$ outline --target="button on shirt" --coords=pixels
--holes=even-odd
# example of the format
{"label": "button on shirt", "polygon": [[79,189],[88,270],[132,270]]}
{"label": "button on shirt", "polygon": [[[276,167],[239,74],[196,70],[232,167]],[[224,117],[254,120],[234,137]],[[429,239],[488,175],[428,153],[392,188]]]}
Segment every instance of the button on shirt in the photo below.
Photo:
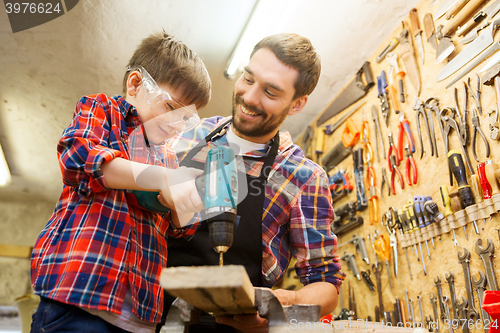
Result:
{"label": "button on shirt", "polygon": [[78,103],[71,124],[65,129],[57,147],[58,157],[64,185],[61,196],[49,221],[37,239],[32,255],[32,283],[36,294],[58,301],[86,308],[111,311],[119,314],[128,286],[130,286],[134,312],[140,319],[151,322],[160,322],[163,306],[163,292],[160,286],[159,276],[167,261],[167,234],[177,237],[193,235],[194,227],[181,232],[169,228],[169,217],[139,208],[134,202],[135,197],[126,191],[107,188],[100,166],[116,157],[127,159],[135,155],[134,161],[173,168],[177,167],[175,155],[166,145],[147,145],[141,132],[142,127],[135,108],[119,96],[109,97],[103,94],[82,97]]}

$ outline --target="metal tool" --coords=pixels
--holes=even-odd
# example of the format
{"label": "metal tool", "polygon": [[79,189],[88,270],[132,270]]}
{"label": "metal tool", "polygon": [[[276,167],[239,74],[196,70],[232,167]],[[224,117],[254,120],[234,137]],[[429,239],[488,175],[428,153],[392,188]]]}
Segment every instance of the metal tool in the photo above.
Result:
{"label": "metal tool", "polygon": [[383,268],[382,265],[377,265],[376,267],[374,263],[372,266],[372,270],[375,274],[376,279],[378,296],[379,302],[379,307],[380,313],[383,313],[384,311],[382,293],[382,287],[381,276],[381,272]]}
{"label": "metal tool", "polygon": [[[488,117],[490,133],[490,139],[495,140],[495,141],[500,139],[500,127],[497,120],[498,116],[498,112],[497,111],[493,109],[488,112]],[[492,115],[495,114],[494,116]]]}
{"label": "metal tool", "polygon": [[[418,222],[415,213],[414,206],[411,204],[407,205],[405,205],[407,218],[411,221],[412,228],[411,232],[412,232],[418,229]],[[423,265],[424,275],[427,275],[426,269],[425,262],[421,245],[420,241],[418,244],[419,246],[422,264]]]}
{"label": "metal tool", "polygon": [[449,286],[451,303],[452,303],[452,309],[454,314],[454,318],[458,320],[458,314],[456,306],[456,296],[454,282],[454,275],[451,271],[447,271],[449,272],[445,273],[445,278]]}
{"label": "metal tool", "polygon": [[345,251],[343,257],[342,255],[341,260],[345,260],[347,264],[348,269],[352,271],[353,275],[359,280],[361,280],[361,275],[360,277],[359,269],[356,262],[354,254]]}
{"label": "metal tool", "polygon": [[500,19],[497,19],[477,38],[472,42],[461,52],[450,61],[439,73],[437,77],[437,82],[441,81],[445,79],[467,64],[470,61],[478,55],[489,46],[493,43],[493,36],[494,32],[500,24]]}
{"label": "metal tool", "polygon": [[416,327],[415,322],[416,324],[416,320],[414,312],[413,303],[411,298],[409,299],[408,299],[410,311],[411,311],[411,315],[413,320],[412,321],[412,327]]}
{"label": "metal tool", "polygon": [[391,194],[391,191],[390,184],[387,177],[386,172],[386,171],[385,167],[382,167],[382,178],[380,190],[382,196],[383,198],[383,190],[384,184],[387,186],[388,190],[388,196],[392,195]]}
{"label": "metal tool", "polygon": [[[493,55],[483,68],[482,67],[479,71],[479,73],[482,73],[488,70],[499,63],[500,61],[500,52],[496,52],[499,49],[496,49],[494,54]],[[494,45],[498,43],[494,43],[490,48],[494,46]]]}
{"label": "metal tool", "polygon": [[[474,174],[474,170],[472,167],[465,142],[463,136],[460,135],[460,129],[456,121],[452,118],[446,115],[444,116],[442,115],[447,113],[445,112],[450,109],[454,111],[453,109],[449,108],[445,108],[441,110],[441,117],[444,123],[445,142],[446,152],[448,157],[450,151],[449,146],[449,140],[448,136],[452,127],[459,137],[461,145],[462,152],[465,159],[466,164],[470,174]],[[450,185],[452,185],[451,173],[450,175]],[[451,171],[451,163],[450,166]]]}
{"label": "metal tool", "polygon": [[485,288],[486,290],[486,278],[483,272],[478,270],[479,278],[480,279],[476,279],[473,274],[471,277],[472,283],[472,284],[478,295],[479,304],[481,311],[481,315],[484,331],[487,333],[489,330],[489,323],[491,323],[490,317],[488,313],[482,308],[482,304]]}
{"label": "metal tool", "polygon": [[398,129],[398,143],[397,152],[398,156],[397,156],[399,160],[403,160],[403,144],[404,136],[406,136],[407,140],[407,142],[412,153],[415,153],[416,149],[416,148],[413,137],[409,122],[406,118],[405,115],[404,111],[403,111],[399,119]]}
{"label": "metal tool", "polygon": [[388,276],[388,280],[391,291],[392,293],[392,286],[390,274],[390,270],[389,265],[391,256],[391,252],[389,236],[382,234],[375,241],[375,251],[380,258],[383,259],[387,270]]}
{"label": "metal tool", "polygon": [[488,141],[485,136],[480,127],[479,118],[476,109],[473,109],[472,114],[473,134],[472,139],[472,143],[473,155],[476,161],[478,162],[480,161],[477,155],[476,148],[476,139],[477,133],[479,133],[485,144],[486,150],[486,157],[489,158],[490,152],[490,147]]}
{"label": "metal tool", "polygon": [[[355,77],[339,95],[333,101],[330,105],[322,114],[317,121],[317,126],[322,124],[354,103],[366,95],[367,93],[374,84],[372,70],[369,62],[365,62],[362,67],[357,72]],[[365,84],[362,79],[363,75],[367,84]]]}
{"label": "metal tool", "polygon": [[356,208],[358,211],[362,211],[368,207],[368,201],[366,197],[364,184],[363,177],[364,166],[363,165],[363,149],[361,148],[353,152],[353,162],[355,178],[356,190],[357,203]]}
{"label": "metal tool", "polygon": [[492,263],[492,258],[494,251],[494,245],[492,241],[488,238],[486,247],[482,247],[482,240],[480,239],[476,240],[475,249],[476,253],[481,257],[485,269],[489,290],[498,290],[498,287],[495,275],[495,270]]}
{"label": "metal tool", "polygon": [[440,318],[443,323],[445,323],[446,317],[446,313],[444,304],[443,300],[443,296],[441,286],[441,280],[439,276],[438,276],[434,279],[434,283],[437,289],[437,294],[439,302],[439,306],[441,311],[441,315]]}
{"label": "metal tool", "polygon": [[441,319],[444,323],[446,319],[447,321],[448,319],[448,327],[449,333],[453,333],[453,331],[451,323],[451,317],[449,312],[449,308],[447,303],[448,299],[447,296],[443,296],[442,295],[441,300],[445,309],[445,320]]}
{"label": "metal tool", "polygon": [[396,47],[399,43],[399,39],[395,37],[393,38],[392,38],[390,43],[386,46],[379,56],[376,58],[376,62],[379,63],[386,57],[388,53],[395,49]]}
{"label": "metal tool", "polygon": [[431,13],[427,13],[424,17],[424,29],[427,39],[427,40],[431,46],[435,49],[437,49],[437,44],[434,25],[433,18]]}
{"label": "metal tool", "polygon": [[424,64],[424,52],[422,38],[422,31],[420,28],[418,18],[417,10],[418,9],[415,8],[411,9],[409,14],[410,18],[411,28],[414,35],[415,40],[422,64]]}
{"label": "metal tool", "polygon": [[500,0],[497,0],[489,5],[486,9],[482,10],[475,14],[471,20],[465,24],[461,25],[457,32],[456,31],[457,36],[461,36],[465,34],[482,21],[487,18],[489,19],[496,15],[500,9]]}
{"label": "metal tool", "polygon": [[372,118],[374,123],[375,131],[375,136],[374,134],[375,140],[375,144],[377,156],[377,157],[379,161],[379,146],[378,142],[380,142],[380,145],[382,149],[382,155],[385,160],[385,149],[384,142],[382,138],[382,135],[380,127],[378,110],[377,109],[375,105],[372,105]]}
{"label": "metal tool", "polygon": [[422,306],[421,300],[421,296],[419,295],[416,296],[419,307],[419,313],[420,311],[421,324],[423,328],[424,326],[425,318]]}
{"label": "metal tool", "polygon": [[361,271],[361,276],[362,276],[365,283],[370,290],[373,291],[375,290],[375,287],[370,277],[371,272],[369,271],[371,270],[366,270],[368,271]]}
{"label": "metal tool", "polygon": [[[397,81],[398,87],[399,92],[400,102],[403,103],[405,102],[405,93],[403,79],[405,72],[399,68],[397,54],[393,52],[389,52],[386,57],[391,67],[391,72],[389,76],[390,76],[394,77]],[[394,105],[393,105],[396,114],[399,113],[399,109]]]}
{"label": "metal tool", "polygon": [[409,40],[409,32],[405,25],[403,20],[403,28],[400,34],[400,57],[402,58],[405,65],[407,75],[410,77],[410,80],[416,90],[417,96],[420,94],[421,84],[418,67],[416,62],[413,48]]}
{"label": "metal tool", "polygon": [[[356,202],[347,202],[347,203],[337,208],[334,208],[335,217],[333,222],[331,225],[331,232],[338,236],[343,234],[349,231],[362,225],[363,223],[363,218],[357,215],[356,214]],[[347,223],[343,223],[343,219],[347,219]]]}
{"label": "metal tool", "polygon": [[479,76],[476,72],[477,85],[475,94],[471,86],[471,78],[469,77],[467,81],[467,84],[468,90],[471,96],[472,96],[476,106],[477,111],[482,115],[481,96],[481,81]]}
{"label": "metal tool", "polygon": [[[425,228],[426,224],[424,223],[423,206],[417,201],[421,199],[420,198],[419,196],[415,196],[413,200],[409,200],[408,207],[411,207],[413,210],[418,222],[417,227],[418,229],[422,229]],[[431,257],[428,245],[427,239],[425,239],[425,242],[429,260],[431,260]],[[427,224],[431,223],[429,222],[429,220]]]}
{"label": "metal tool", "polygon": [[[476,320],[479,318],[479,314],[474,307],[474,300],[472,290],[472,286],[470,276],[469,261],[470,263],[470,252],[465,248],[463,248],[464,253],[463,254],[458,250],[458,258],[461,265],[462,265],[465,282],[468,303],[469,305],[466,318]],[[458,303],[457,306],[458,308]]]}
{"label": "metal tool", "polygon": [[399,170],[397,166],[396,157],[395,155],[390,155],[389,160],[390,164],[391,176],[391,191],[395,194],[396,194],[395,187],[395,176],[397,173],[400,183],[401,189],[404,189],[404,181],[400,171]]}
{"label": "metal tool", "polygon": [[450,87],[463,77],[468,74],[471,70],[475,68],[482,62],[492,54],[499,50],[500,50],[500,42],[496,41],[498,42],[495,42],[484,51],[480,53],[480,55],[476,57],[474,61],[473,61],[461,72],[446,85],[446,89]]}
{"label": "metal tool", "polygon": [[444,132],[443,123],[441,119],[439,107],[439,100],[435,97],[429,97],[425,102],[424,104],[424,108],[429,110],[428,119],[434,144],[434,148],[436,155],[436,157],[439,157],[437,146],[437,142],[435,134],[434,123],[433,117],[432,113],[434,113],[442,135],[443,138],[444,136]]}
{"label": "metal tool", "polygon": [[385,71],[382,71],[380,76],[377,77],[378,98],[380,99],[381,111],[385,121],[387,128],[388,126],[389,107],[388,96],[387,86],[388,87]]}
{"label": "metal tool", "polygon": [[461,137],[461,142],[467,146],[470,140],[469,129],[467,121],[468,105],[468,98],[467,87],[464,81],[464,98],[463,117],[462,117],[458,101],[458,90],[456,87],[454,91],[455,110],[458,117],[459,123],[459,131],[458,133]]}
{"label": "metal tool", "polygon": [[424,158],[423,157],[424,151],[423,141],[421,131],[420,119],[420,115],[422,115],[427,132],[430,143],[431,149],[431,156],[434,156],[434,148],[435,144],[433,141],[433,136],[431,135],[429,123],[427,117],[427,115],[424,109],[424,105],[422,101],[420,99],[416,98],[416,102],[414,108],[413,108],[417,113],[416,112],[417,130],[420,144],[421,148],[421,155],[420,159]]}
{"label": "metal tool", "polygon": [[362,260],[366,262],[365,263],[369,265],[369,259],[366,247],[364,238],[357,235],[358,234],[353,234],[351,240],[348,241],[348,243],[353,243],[356,249],[356,253],[360,253]]}
{"label": "metal tool", "polygon": [[439,25],[436,30],[436,36],[438,40],[438,45],[436,51],[436,63],[439,63],[443,61],[451,54],[452,54],[455,49],[455,47],[451,38],[447,37],[442,31],[443,29],[443,25]]}
{"label": "metal tool", "polygon": [[[383,215],[382,219],[383,225],[385,225],[389,234],[389,243],[391,251],[391,255],[393,259],[394,274],[396,278],[398,274],[398,263],[397,244],[397,240],[396,233],[395,229],[397,224],[396,220],[397,218],[397,212],[394,207],[390,207],[387,212]],[[411,277],[411,271],[410,274]]]}
{"label": "metal tool", "polygon": [[[446,218],[448,216],[454,213],[452,211],[451,208],[451,200],[449,196],[448,188],[444,185],[443,184],[440,188],[440,193],[442,200],[443,205],[445,209],[445,213],[444,214]],[[452,227],[451,229],[453,234],[455,247],[459,246],[456,236],[455,231]],[[464,232],[466,232],[465,227],[464,225]]]}
{"label": "metal tool", "polygon": [[415,319],[412,314],[410,310],[410,301],[408,297],[408,293],[406,289],[404,290],[405,294],[405,297],[407,308],[408,317],[408,321],[411,321],[414,325],[414,319]]}
{"label": "metal tool", "polygon": [[434,317],[436,321],[436,325],[435,330],[436,328],[436,333],[439,333],[439,319],[437,308],[437,301],[436,297],[434,293],[431,293],[429,294],[430,302],[432,305]]}
{"label": "metal tool", "polygon": [[465,44],[469,43],[474,40],[478,37],[480,32],[489,26],[492,22],[493,21],[486,21],[488,22],[484,22],[475,28],[471,31],[459,41],[461,44]]}
{"label": "metal tool", "polygon": [[470,312],[470,307],[468,310],[468,302],[466,298],[462,296],[461,298],[461,302],[457,302],[457,310],[459,314],[459,316],[460,320],[465,324],[462,324],[462,329],[463,333],[469,333],[468,321],[468,317]]}
{"label": "metal tool", "polygon": [[407,143],[405,146],[406,158],[406,179],[408,182],[408,186],[417,185],[418,174],[417,165],[409,147]]}

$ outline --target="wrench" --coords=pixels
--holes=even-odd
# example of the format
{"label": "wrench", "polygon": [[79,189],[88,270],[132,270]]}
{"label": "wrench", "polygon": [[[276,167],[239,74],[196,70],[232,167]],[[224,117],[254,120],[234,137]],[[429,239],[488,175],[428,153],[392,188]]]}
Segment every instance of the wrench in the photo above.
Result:
{"label": "wrench", "polygon": [[[476,310],[474,306],[474,300],[472,291],[472,287],[470,277],[469,263],[470,261],[470,252],[465,248],[463,248],[465,254],[461,254],[460,249],[458,252],[458,258],[460,263],[462,264],[465,283],[467,294],[467,298],[469,306],[467,310],[467,319],[474,319],[474,321],[479,318],[479,314]],[[458,309],[458,303],[457,305],[457,311]]]}
{"label": "wrench", "polygon": [[434,293],[430,293],[432,294],[429,294],[430,301],[432,305],[434,316],[435,320],[436,320],[435,324],[436,333],[439,333],[439,323],[437,307],[437,301],[436,297]]}
{"label": "wrench", "polygon": [[444,322],[446,325],[446,320],[448,320],[448,329],[450,333],[453,333],[452,323],[450,314],[448,304],[447,305],[448,298],[447,296],[443,296],[441,299],[441,301],[444,305],[446,313]]}
{"label": "wrench", "polygon": [[492,241],[488,238],[486,247],[482,247],[482,240],[478,239],[475,245],[475,250],[477,254],[481,257],[485,270],[487,280],[488,284],[489,290],[498,290],[497,282],[495,276],[491,258],[494,252],[494,245]]}
{"label": "wrench", "polygon": [[479,279],[475,279],[475,277],[471,275],[472,283],[473,285],[478,294],[479,303],[481,311],[481,315],[483,324],[484,332],[488,333],[489,329],[489,325],[491,322],[489,315],[482,307],[482,301],[486,284],[486,279],[484,274],[482,271],[478,271],[479,277]]}
{"label": "wrench", "polygon": [[454,318],[458,320],[458,314],[456,306],[456,296],[454,282],[454,274],[450,271],[448,271],[445,275],[445,280],[446,278],[448,285],[449,283],[450,294],[450,298],[452,305],[452,310],[454,314]]}
{"label": "wrench", "polygon": [[422,326],[420,327],[425,327],[425,317],[423,311],[421,300],[421,296],[419,295],[417,295],[417,303],[418,301],[420,315],[421,321]]}
{"label": "wrench", "polygon": [[427,328],[429,332],[433,332],[433,330],[431,326],[432,321],[432,319],[433,321],[432,316],[428,316],[428,318],[426,315],[425,319],[427,326]]}
{"label": "wrench", "polygon": [[[467,312],[468,314],[467,307],[468,303],[466,298],[462,296],[462,302],[460,303],[457,302],[457,308],[459,312],[460,316],[460,322],[463,322],[462,327],[463,333],[469,333],[469,327],[467,317]],[[465,322],[462,321],[465,320]]]}
{"label": "wrench", "polygon": [[407,290],[405,290],[405,294],[407,309],[408,317],[408,321],[412,321],[414,324],[414,319],[411,313],[410,308],[410,304],[408,296]]}
{"label": "wrench", "polygon": [[379,302],[379,312],[382,316],[384,312],[382,293],[381,273],[381,272],[383,268],[382,264],[375,266],[375,264],[372,265],[372,270],[375,274],[376,279],[377,287]]}
{"label": "wrench", "polygon": [[435,285],[437,289],[437,293],[439,301],[439,303],[441,314],[440,318],[443,323],[445,323],[446,316],[445,309],[441,287],[441,280],[439,276],[437,276],[434,280]]}

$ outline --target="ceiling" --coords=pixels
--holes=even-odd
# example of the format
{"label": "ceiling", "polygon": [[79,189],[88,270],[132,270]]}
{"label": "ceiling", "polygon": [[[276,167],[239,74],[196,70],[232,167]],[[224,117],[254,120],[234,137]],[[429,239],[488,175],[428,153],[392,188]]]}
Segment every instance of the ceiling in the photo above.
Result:
{"label": "ceiling", "polygon": [[[235,81],[226,79],[223,74],[232,51],[254,7],[256,0],[128,0],[113,1],[81,0],[76,7],[57,19],[25,31],[13,33],[6,13],[0,10],[0,141],[14,179],[10,185],[0,189],[0,196],[23,200],[30,197],[53,201],[58,198],[62,185],[56,153],[56,144],[64,128],[70,123],[75,105],[81,96],[100,92],[113,95],[121,92],[121,82],[126,64],[141,39],[152,33],[163,29],[184,42],[198,54],[205,63],[213,82],[213,96],[207,107],[200,111],[201,116],[229,115],[231,110],[231,98]],[[294,5],[279,9],[271,16],[284,22],[280,30],[297,33],[309,38],[322,58],[322,73],[318,86],[311,96],[304,110],[300,114],[287,118],[281,130],[288,130],[295,139],[331,101],[371,54],[375,52],[419,1],[415,0],[313,0],[305,1],[295,0]]]}

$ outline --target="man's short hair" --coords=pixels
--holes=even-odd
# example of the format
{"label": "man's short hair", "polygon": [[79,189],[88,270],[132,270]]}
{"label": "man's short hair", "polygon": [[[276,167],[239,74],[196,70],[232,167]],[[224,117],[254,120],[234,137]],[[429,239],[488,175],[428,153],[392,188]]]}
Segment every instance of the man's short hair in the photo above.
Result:
{"label": "man's short hair", "polygon": [[286,65],[298,71],[298,77],[295,83],[295,94],[293,99],[306,95],[311,94],[318,82],[321,71],[321,61],[319,56],[316,52],[309,39],[294,33],[280,33],[266,37],[256,44],[251,54],[250,59],[260,48],[266,48],[273,52],[278,59]]}
{"label": "man's short hair", "polygon": [[[175,90],[179,88],[183,89],[183,99],[188,105],[193,104],[199,109],[207,105],[210,99],[211,93],[211,81],[205,66],[197,54],[180,41],[171,36],[163,31],[158,33],[153,34],[144,39],[135,51],[128,64],[129,68],[133,68],[137,66],[142,66],[152,77],[159,85],[166,84]],[[126,71],[123,81],[123,89],[126,93],[126,84],[130,71]]]}

